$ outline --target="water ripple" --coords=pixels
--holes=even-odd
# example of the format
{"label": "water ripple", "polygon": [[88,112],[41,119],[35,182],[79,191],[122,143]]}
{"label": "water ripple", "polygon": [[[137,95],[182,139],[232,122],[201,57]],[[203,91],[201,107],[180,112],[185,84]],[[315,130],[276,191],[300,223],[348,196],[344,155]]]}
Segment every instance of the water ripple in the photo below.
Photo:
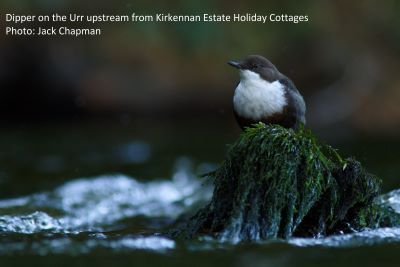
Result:
{"label": "water ripple", "polygon": [[34,213],[27,215],[12,216],[6,215],[0,217],[0,232],[11,232],[28,234],[37,232],[42,231],[59,231],[63,229],[63,228],[59,221],[51,217],[43,212],[34,212]]}
{"label": "water ripple", "polygon": [[35,233],[43,231],[59,233],[65,233],[91,231],[103,231],[118,221],[139,216],[151,218],[165,217],[172,220],[200,201],[207,201],[211,196],[211,186],[206,186],[194,175],[189,161],[183,159],[179,161],[177,168],[171,180],[160,180],[148,182],[140,182],[131,177],[124,175],[106,175],[93,178],[84,178],[71,181],[57,188],[51,192],[35,194],[30,196],[0,201],[0,232]]}
{"label": "water ripple", "polygon": [[380,229],[369,230],[348,234],[329,236],[330,237],[312,239],[314,238],[292,238],[287,242],[293,245],[304,247],[314,246],[335,247],[350,247],[370,245],[385,244],[387,243],[400,242],[400,228],[378,228]]}
{"label": "water ripple", "polygon": [[[144,232],[130,230],[125,233],[112,234],[113,226],[136,217],[145,217],[151,222],[163,218],[173,221],[179,216],[211,198],[212,187],[197,178],[190,163],[187,159],[180,159],[175,171],[170,179],[142,182],[125,175],[105,175],[92,178],[83,178],[70,181],[49,192],[44,192],[17,198],[0,200],[0,236],[2,240],[0,247],[0,254],[8,254],[18,252],[45,255],[52,253],[85,254],[100,248],[117,251],[132,250],[151,250],[157,252],[162,252],[175,249],[176,245],[175,241],[157,234],[143,235]],[[333,247],[350,247],[400,242],[400,228],[382,228],[354,233],[315,239],[311,238],[293,238],[286,241],[279,241],[302,247],[316,246]],[[378,203],[391,206],[395,211],[400,212],[400,190],[395,190],[378,198]],[[219,247],[226,245],[215,240],[205,240],[198,242],[188,243],[188,248],[193,247],[197,250],[212,250],[217,242]],[[268,246],[273,246],[277,241],[261,243]],[[149,227],[147,233],[154,233]]]}

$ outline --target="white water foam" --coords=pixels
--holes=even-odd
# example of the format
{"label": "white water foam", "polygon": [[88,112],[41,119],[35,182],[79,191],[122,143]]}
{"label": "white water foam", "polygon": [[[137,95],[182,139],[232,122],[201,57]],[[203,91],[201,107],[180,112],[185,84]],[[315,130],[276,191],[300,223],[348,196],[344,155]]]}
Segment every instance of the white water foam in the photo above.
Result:
{"label": "white water foam", "polygon": [[[30,252],[36,254],[62,253],[79,254],[88,253],[98,248],[106,248],[117,251],[126,250],[153,250],[159,252],[176,248],[175,241],[167,238],[155,235],[147,236],[134,236],[130,235],[114,236],[109,236],[105,232],[109,227],[121,220],[142,216],[150,218],[157,218],[162,217],[174,219],[200,202],[206,202],[211,198],[212,188],[204,185],[194,174],[188,160],[182,160],[178,165],[171,179],[146,182],[141,182],[125,175],[106,175],[98,177],[77,179],[64,184],[52,191],[12,199],[0,200],[0,234],[9,240],[3,241],[0,245],[0,254],[19,252]],[[380,228],[355,233],[339,235],[316,239],[310,238],[294,238],[284,241],[295,246],[305,247],[312,246],[337,247],[349,247],[371,245],[396,242],[400,242],[400,228]],[[378,198],[379,203],[392,207],[396,212],[400,212],[400,190],[395,190]],[[18,236],[28,234],[38,234],[41,238],[34,238],[31,243],[21,240]],[[73,236],[84,233],[84,240]],[[204,249],[210,246],[206,245],[215,242],[204,241]],[[196,249],[202,250],[202,245]]]}
{"label": "white water foam", "polygon": [[[62,233],[77,233],[87,231],[101,231],[106,227],[120,220],[137,216],[175,218],[200,201],[207,201],[211,196],[211,187],[203,184],[193,173],[189,161],[181,159],[171,180],[162,180],[147,182],[140,182],[131,177],[124,175],[106,175],[94,178],[87,178],[74,180],[63,185],[51,192],[36,194],[20,198],[0,200],[0,232],[29,233],[47,232]],[[53,216],[44,212],[49,209],[54,210],[63,215]],[[17,214],[4,214],[18,208],[23,211]],[[23,210],[35,212],[26,214]]]}
{"label": "white water foam", "polygon": [[384,204],[390,206],[396,213],[400,213],[400,189],[398,189],[390,192],[381,196],[377,199],[380,204]]}
{"label": "white water foam", "polygon": [[28,234],[43,231],[61,231],[63,228],[59,221],[51,217],[43,212],[35,212],[28,215],[22,215],[12,216],[8,215],[0,216],[0,232],[11,232]]}
{"label": "white water foam", "polygon": [[105,236],[102,238],[94,238],[83,240],[78,240],[68,237],[62,237],[54,239],[49,239],[43,238],[30,243],[23,241],[13,241],[5,243],[5,242],[0,243],[0,255],[14,254],[15,253],[21,252],[25,254],[43,255],[56,254],[87,254],[96,249],[104,249],[121,252],[121,251],[146,250],[159,253],[163,253],[175,248],[176,244],[175,241],[164,237],[156,236],[126,236],[119,238],[109,238]]}
{"label": "white water foam", "polygon": [[400,228],[379,228],[372,230],[367,230],[350,234],[336,235],[323,238],[293,238],[288,241],[290,244],[303,247],[315,246],[334,247],[350,247],[383,244],[387,243],[400,242]]}

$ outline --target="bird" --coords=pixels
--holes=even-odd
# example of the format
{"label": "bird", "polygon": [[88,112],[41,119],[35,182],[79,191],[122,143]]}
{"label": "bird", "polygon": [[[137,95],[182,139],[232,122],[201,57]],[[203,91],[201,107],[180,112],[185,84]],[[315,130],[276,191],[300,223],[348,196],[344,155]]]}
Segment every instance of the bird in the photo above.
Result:
{"label": "bird", "polygon": [[233,101],[233,108],[235,117],[239,125],[243,130],[248,127],[260,122],[267,124],[277,124],[289,129],[298,130],[301,125],[305,125],[306,121],[305,115],[306,111],[306,105],[302,96],[292,81],[278,70],[269,60],[262,56],[258,55],[250,55],[239,61],[229,61],[228,64],[238,69],[240,76],[240,81],[234,92]]}

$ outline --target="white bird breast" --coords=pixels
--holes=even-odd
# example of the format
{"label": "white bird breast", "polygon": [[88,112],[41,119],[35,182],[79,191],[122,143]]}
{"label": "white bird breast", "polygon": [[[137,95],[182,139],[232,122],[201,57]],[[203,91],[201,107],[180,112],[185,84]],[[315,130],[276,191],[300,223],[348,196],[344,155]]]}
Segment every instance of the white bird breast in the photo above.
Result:
{"label": "white bird breast", "polygon": [[241,116],[250,119],[258,120],[272,115],[277,113],[281,113],[287,104],[284,87],[279,81],[269,82],[261,78],[259,74],[248,70],[241,70],[240,75],[241,79],[239,84],[235,90],[233,101],[235,111]]}

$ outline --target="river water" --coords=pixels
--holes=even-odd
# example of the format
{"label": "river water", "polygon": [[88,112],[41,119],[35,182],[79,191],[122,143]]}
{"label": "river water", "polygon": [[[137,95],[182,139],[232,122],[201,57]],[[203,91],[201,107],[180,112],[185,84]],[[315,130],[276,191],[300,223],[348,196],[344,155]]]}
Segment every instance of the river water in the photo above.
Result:
{"label": "river water", "polygon": [[[191,241],[173,240],[162,233],[174,226],[174,222],[182,216],[194,212],[212,197],[212,183],[200,175],[217,167],[226,150],[225,144],[232,142],[239,132],[232,131],[211,135],[207,129],[162,125],[145,127],[151,131],[138,130],[137,125],[107,125],[96,123],[91,125],[77,124],[50,126],[11,127],[2,131],[0,144],[3,148],[0,154],[0,260],[1,266],[24,266],[28,264],[36,266],[70,266],[74,264],[104,266],[114,265],[165,266],[219,266],[223,265],[244,266],[329,266],[339,264],[343,266],[398,266],[399,262],[397,254],[400,247],[400,228],[383,228],[316,239],[304,238],[294,238],[287,240],[275,240],[249,244],[238,244],[222,243],[206,237]],[[383,177],[385,195],[380,199],[400,213],[400,191],[395,190],[400,167],[395,154],[386,153],[384,160],[376,155],[385,149],[376,141],[363,140],[337,144],[344,149],[343,153],[352,152],[371,165],[372,170]],[[365,149],[367,143],[370,150]]]}

